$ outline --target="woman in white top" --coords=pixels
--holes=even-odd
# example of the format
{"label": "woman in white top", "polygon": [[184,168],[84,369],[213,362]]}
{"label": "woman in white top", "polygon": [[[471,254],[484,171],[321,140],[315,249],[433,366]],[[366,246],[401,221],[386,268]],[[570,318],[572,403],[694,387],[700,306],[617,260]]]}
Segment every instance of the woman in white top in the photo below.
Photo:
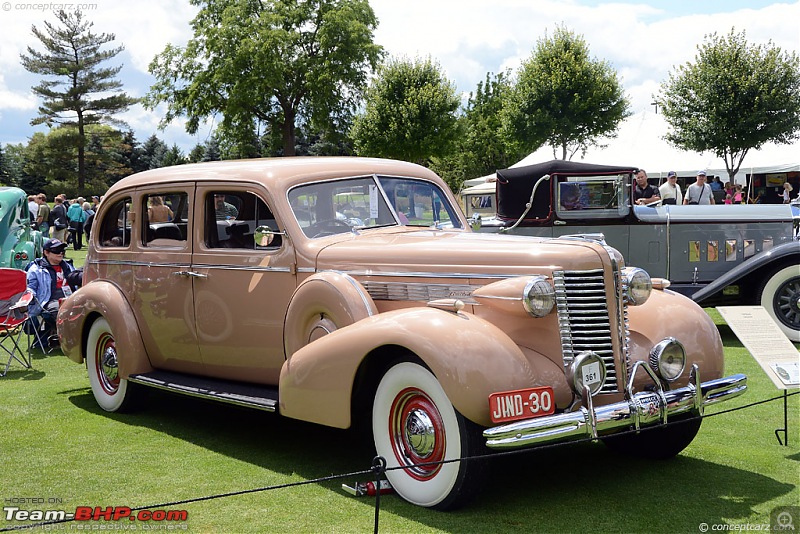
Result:
{"label": "woman in white top", "polygon": [[783,183],[783,190],[784,188],[782,195],[784,205],[785,204],[789,204],[790,202],[790,193],[793,189],[792,185],[788,182]]}

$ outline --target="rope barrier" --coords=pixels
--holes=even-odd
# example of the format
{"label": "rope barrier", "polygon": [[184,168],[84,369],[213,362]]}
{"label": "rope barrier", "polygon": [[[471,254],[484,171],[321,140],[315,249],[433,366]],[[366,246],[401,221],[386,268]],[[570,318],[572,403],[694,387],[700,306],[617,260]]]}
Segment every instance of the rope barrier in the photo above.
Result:
{"label": "rope barrier", "polygon": [[[588,437],[569,441],[543,445],[510,451],[506,451],[440,461],[393,467],[388,467],[385,458],[378,456],[373,459],[372,465],[369,469],[301,481],[228,492],[174,501],[148,506],[132,507],[129,511],[136,511],[147,510],[156,508],[160,509],[180,505],[267,491],[320,483],[346,478],[371,475],[375,477],[375,500],[374,533],[378,533],[381,489],[380,481],[385,472],[412,467],[426,467],[464,461],[473,461],[519,454],[523,454],[565,446],[596,441],[596,438]],[[800,390],[780,396],[753,402],[745,405],[676,421],[670,422],[665,425],[656,425],[642,428],[638,430],[631,430],[615,433],[614,436],[621,436],[646,432],[672,425],[684,424],[694,420],[708,418],[726,414],[798,395]],[[60,519],[50,521],[0,528],[0,532],[6,532],[20,530],[28,530],[54,524],[71,522],[75,519]]]}

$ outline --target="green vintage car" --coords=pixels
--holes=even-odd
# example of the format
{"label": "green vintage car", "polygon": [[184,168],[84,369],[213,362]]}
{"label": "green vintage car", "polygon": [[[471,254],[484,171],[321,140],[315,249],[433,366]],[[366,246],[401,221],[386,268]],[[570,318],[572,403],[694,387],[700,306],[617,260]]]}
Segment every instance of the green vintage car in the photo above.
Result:
{"label": "green vintage car", "polygon": [[26,193],[21,189],[14,187],[0,187],[0,267],[23,269],[34,259],[42,254],[43,239],[42,234],[32,228]]}

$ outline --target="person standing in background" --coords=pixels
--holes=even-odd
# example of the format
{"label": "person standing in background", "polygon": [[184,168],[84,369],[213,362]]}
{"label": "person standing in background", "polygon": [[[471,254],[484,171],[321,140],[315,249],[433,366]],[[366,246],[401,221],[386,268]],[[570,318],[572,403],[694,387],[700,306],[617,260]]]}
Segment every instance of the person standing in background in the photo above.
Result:
{"label": "person standing in background", "polygon": [[683,204],[683,196],[680,185],[677,182],[677,176],[675,171],[668,171],[667,181],[658,188],[662,199],[662,204],[675,204],[679,205]]}
{"label": "person standing in background", "polygon": [[783,191],[781,195],[784,204],[789,204],[791,199],[790,198],[790,194],[793,189],[792,185],[788,182],[783,183]]}
{"label": "person standing in background", "polygon": [[42,235],[45,239],[49,237],[49,231],[50,229],[49,222],[51,210],[47,202],[46,194],[40,193],[36,198],[39,206],[37,213],[37,218],[38,228]]}
{"label": "person standing in background", "polygon": [[694,205],[698,204],[703,205],[714,205],[715,201],[713,197],[713,192],[710,187],[706,182],[706,172],[702,170],[697,172],[696,182],[688,187],[683,203],[687,205]]}

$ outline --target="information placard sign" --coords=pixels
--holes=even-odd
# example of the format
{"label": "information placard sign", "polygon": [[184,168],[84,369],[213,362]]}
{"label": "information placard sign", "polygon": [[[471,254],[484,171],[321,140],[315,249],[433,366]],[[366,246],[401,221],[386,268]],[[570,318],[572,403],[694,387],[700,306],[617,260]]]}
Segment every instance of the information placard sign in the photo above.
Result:
{"label": "information placard sign", "polygon": [[745,347],[774,383],[778,389],[787,389],[800,388],[800,354],[792,343],[780,329],[764,308],[760,306],[729,306],[716,308]]}

